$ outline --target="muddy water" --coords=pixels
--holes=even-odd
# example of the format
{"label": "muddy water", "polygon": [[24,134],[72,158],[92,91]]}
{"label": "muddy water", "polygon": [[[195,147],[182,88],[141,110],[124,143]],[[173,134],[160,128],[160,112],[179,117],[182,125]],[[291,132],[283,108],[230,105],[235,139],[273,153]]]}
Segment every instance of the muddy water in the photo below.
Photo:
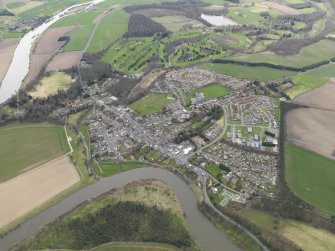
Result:
{"label": "muddy water", "polygon": [[197,199],[192,190],[188,187],[186,183],[177,176],[167,170],[155,168],[141,168],[117,174],[108,178],[104,178],[98,182],[84,188],[78,191],[25,222],[18,228],[0,240],[0,251],[7,250],[17,243],[37,233],[41,227],[53,221],[73,208],[84,201],[89,200],[114,188],[118,188],[123,186],[130,182],[138,179],[153,178],[162,180],[168,184],[176,194],[186,215],[187,223],[192,234],[205,251],[235,251],[240,250],[225,236],[223,232],[217,229],[207,218],[202,215],[197,206]]}

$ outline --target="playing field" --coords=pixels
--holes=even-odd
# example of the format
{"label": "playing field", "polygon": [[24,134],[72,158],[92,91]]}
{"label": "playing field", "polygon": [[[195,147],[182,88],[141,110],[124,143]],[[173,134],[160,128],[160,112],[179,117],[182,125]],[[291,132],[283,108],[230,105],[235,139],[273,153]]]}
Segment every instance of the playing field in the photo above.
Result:
{"label": "playing field", "polygon": [[130,105],[130,108],[142,115],[146,115],[162,111],[164,107],[173,101],[173,97],[171,95],[165,94],[151,93],[149,94],[143,98],[135,102]]}
{"label": "playing field", "polygon": [[211,84],[206,86],[192,90],[192,91],[187,93],[186,96],[189,100],[194,97],[195,97],[196,93],[203,93],[205,97],[205,99],[208,99],[221,97],[227,95],[230,91],[230,89],[226,87],[219,84]]}
{"label": "playing field", "polygon": [[246,66],[242,65],[230,64],[210,63],[212,64],[206,64],[202,66],[202,68],[215,71],[219,73],[243,79],[255,79],[265,81],[269,81],[281,79],[287,77],[293,76],[297,74],[297,72],[284,70],[274,69],[267,67],[263,67],[259,66],[255,67]]}
{"label": "playing field", "polygon": [[107,15],[104,18],[99,25],[95,33],[89,48],[88,51],[93,53],[101,51],[105,49],[113,42],[118,39],[122,37],[122,36],[128,29],[128,23],[130,15],[122,9],[117,9],[112,11]]}
{"label": "playing field", "polygon": [[1,158],[0,167],[0,182],[3,182],[17,176],[22,173],[27,171],[69,152],[69,148],[64,131],[63,127],[55,125],[43,123],[44,124],[32,124],[14,125],[6,127],[0,129],[0,160]]}
{"label": "playing field", "polygon": [[335,174],[335,161],[324,157],[316,153],[312,152],[291,144],[285,144],[285,176],[289,187],[297,196],[303,199],[303,200],[329,215],[335,215],[335,188],[334,184]]}
{"label": "playing field", "polygon": [[277,55],[273,53],[269,52],[260,53],[256,54],[246,54],[233,56],[230,58],[238,61],[249,62],[261,62],[270,63],[276,65],[280,65],[294,67],[302,67],[310,65],[325,60],[329,60],[335,56],[335,42],[330,40],[322,40],[314,44],[302,48],[299,54],[286,56],[281,55]]}

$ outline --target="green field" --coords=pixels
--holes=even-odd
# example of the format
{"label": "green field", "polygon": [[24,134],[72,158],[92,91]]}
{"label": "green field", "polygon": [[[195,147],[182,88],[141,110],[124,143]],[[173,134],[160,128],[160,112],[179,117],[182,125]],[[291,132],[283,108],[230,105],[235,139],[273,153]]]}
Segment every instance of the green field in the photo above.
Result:
{"label": "green field", "polygon": [[53,24],[52,27],[61,27],[73,25],[77,25],[81,26],[70,36],[70,39],[63,49],[66,51],[72,51],[83,50],[85,47],[90,35],[93,30],[95,26],[93,22],[101,13],[97,12],[83,12],[66,17]]}
{"label": "green field", "polygon": [[122,9],[116,9],[111,11],[108,15],[106,15],[99,25],[95,33],[89,48],[88,51],[94,53],[101,51],[105,49],[113,42],[118,39],[122,37],[122,36],[128,29],[128,23],[130,15]]}
{"label": "green field", "polygon": [[98,164],[96,164],[94,165],[94,169],[97,174],[104,177],[110,176],[120,172],[131,170],[133,169],[147,166],[147,164],[142,162],[121,162],[119,163],[115,161],[103,161]]}
{"label": "green field", "polygon": [[64,1],[54,0],[45,0],[43,4],[33,8],[27,10],[19,14],[18,16],[23,19],[26,19],[37,16],[48,16],[62,10],[75,4],[81,3],[88,2],[88,0],[68,0]]}
{"label": "green field", "polygon": [[186,95],[186,98],[189,100],[194,97],[195,97],[196,93],[203,93],[205,97],[205,99],[209,99],[221,97],[227,95],[230,91],[230,89],[226,87],[219,84],[211,84],[209,85],[195,89],[190,92],[189,91]]}
{"label": "green field", "polygon": [[335,76],[335,64],[333,63],[326,65],[312,70],[308,73],[313,75],[325,78],[334,78]]}
{"label": "green field", "polygon": [[0,157],[1,161],[0,168],[0,182],[8,180],[26,171],[58,157],[69,151],[69,149],[63,127],[46,123],[44,124],[28,124],[16,125],[0,128]]}
{"label": "green field", "polygon": [[250,54],[238,55],[230,57],[230,59],[246,62],[263,62],[278,65],[288,66],[293,67],[298,67],[296,68],[307,66],[325,60],[329,60],[335,56],[335,41],[327,40],[322,40],[314,44],[302,48],[299,54],[287,56],[277,55],[273,53],[269,52],[260,53],[256,54]]}
{"label": "green field", "polygon": [[19,38],[23,36],[23,33],[19,32],[10,32],[8,33],[1,33],[0,35],[0,39],[16,38]]}
{"label": "green field", "polygon": [[288,185],[295,195],[296,195],[308,203],[312,205],[321,211],[329,215],[335,215],[335,188],[334,184],[335,176],[335,161],[324,157],[316,153],[312,152],[291,144],[285,144],[285,175]]}
{"label": "green field", "polygon": [[163,108],[167,105],[173,102],[173,98],[171,95],[165,94],[151,93],[149,94],[143,98],[135,102],[130,105],[130,108],[142,115],[146,115],[159,112],[162,112]]}
{"label": "green field", "polygon": [[211,64],[206,64],[201,67],[205,69],[216,71],[216,72],[235,77],[245,79],[243,78],[250,79],[255,79],[265,81],[271,81],[293,76],[297,74],[297,72],[284,70],[274,69],[267,67],[258,66],[254,67],[247,66],[241,65],[231,64],[209,63]]}
{"label": "green field", "polygon": [[229,11],[228,16],[234,20],[235,21],[243,25],[244,24],[258,23],[260,21],[264,19],[259,15],[248,11],[247,9],[238,7],[231,7],[233,8],[229,8]]}
{"label": "green field", "polygon": [[64,47],[64,50],[67,51],[72,51],[83,50],[85,47],[92,31],[94,28],[94,24],[90,24],[92,25],[86,25],[81,27],[77,30],[70,36],[70,40],[68,42]]}
{"label": "green field", "polygon": [[21,7],[25,5],[25,3],[23,2],[12,2],[14,3],[10,3],[6,4],[6,7],[10,9],[16,9]]}
{"label": "green field", "polygon": [[301,248],[301,250],[312,251],[317,250],[332,251],[335,244],[335,235],[332,233],[322,229],[316,228],[310,225],[297,221],[276,217],[266,212],[250,209],[245,209],[241,211],[241,215],[260,227],[266,230],[271,231],[276,231],[280,235],[287,238],[293,242]]}
{"label": "green field", "polygon": [[311,90],[315,88],[319,87],[324,84],[329,80],[327,79],[319,76],[315,76],[314,74],[307,73],[303,73],[293,78],[294,86],[286,91],[286,94],[290,96],[291,99],[303,93]]}
{"label": "green field", "polygon": [[88,25],[92,24],[95,19],[100,13],[98,12],[84,12],[76,14],[66,17],[62,18],[51,26],[53,28],[57,27],[61,27],[73,25]]}

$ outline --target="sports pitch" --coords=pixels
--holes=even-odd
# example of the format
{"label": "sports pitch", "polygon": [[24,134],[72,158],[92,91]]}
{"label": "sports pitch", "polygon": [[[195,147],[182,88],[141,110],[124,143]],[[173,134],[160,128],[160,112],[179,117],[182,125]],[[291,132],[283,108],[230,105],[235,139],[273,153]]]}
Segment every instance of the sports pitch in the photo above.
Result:
{"label": "sports pitch", "polygon": [[235,194],[225,189],[224,189],[221,195],[222,199],[220,203],[221,206],[223,207],[228,204],[228,203],[235,195]]}

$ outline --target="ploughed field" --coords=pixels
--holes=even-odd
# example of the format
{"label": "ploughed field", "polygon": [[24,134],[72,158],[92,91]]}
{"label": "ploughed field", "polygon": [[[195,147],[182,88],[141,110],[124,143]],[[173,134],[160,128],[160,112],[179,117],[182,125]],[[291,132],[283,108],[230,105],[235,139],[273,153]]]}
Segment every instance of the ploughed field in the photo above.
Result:
{"label": "ploughed field", "polygon": [[20,174],[67,153],[69,149],[64,130],[61,126],[43,123],[44,124],[33,124],[13,125],[0,129],[0,157],[1,161],[0,166],[0,182],[6,181]]}

